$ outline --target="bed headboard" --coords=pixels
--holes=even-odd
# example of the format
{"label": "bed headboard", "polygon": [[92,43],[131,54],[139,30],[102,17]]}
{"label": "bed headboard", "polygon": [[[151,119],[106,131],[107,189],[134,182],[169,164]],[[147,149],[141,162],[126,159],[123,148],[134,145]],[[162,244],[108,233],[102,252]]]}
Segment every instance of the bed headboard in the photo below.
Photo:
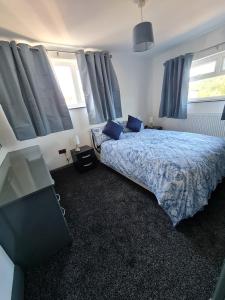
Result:
{"label": "bed headboard", "polygon": [[100,154],[101,150],[101,146],[97,145],[95,139],[94,134],[92,130],[90,130],[91,140],[94,148],[96,152]]}

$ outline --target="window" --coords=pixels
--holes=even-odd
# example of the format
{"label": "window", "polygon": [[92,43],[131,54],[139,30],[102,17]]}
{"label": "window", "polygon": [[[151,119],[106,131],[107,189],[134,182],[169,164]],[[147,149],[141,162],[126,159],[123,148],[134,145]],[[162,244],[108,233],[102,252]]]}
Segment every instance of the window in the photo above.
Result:
{"label": "window", "polygon": [[189,89],[188,102],[197,102],[212,101],[225,100],[225,52],[220,52],[215,54],[214,54],[192,62],[190,73]]}
{"label": "window", "polygon": [[79,72],[77,62],[75,58],[50,58],[51,60],[52,65],[56,78],[64,96],[67,105],[69,109],[81,107],[86,107],[85,103],[83,91]]}

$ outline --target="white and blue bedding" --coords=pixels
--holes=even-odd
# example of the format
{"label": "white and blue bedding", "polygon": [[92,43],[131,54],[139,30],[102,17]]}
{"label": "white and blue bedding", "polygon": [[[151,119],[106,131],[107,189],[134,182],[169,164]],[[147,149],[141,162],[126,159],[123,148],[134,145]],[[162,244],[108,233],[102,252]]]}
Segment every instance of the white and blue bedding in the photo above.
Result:
{"label": "white and blue bedding", "polygon": [[193,133],[166,131],[161,131],[149,129],[145,129],[137,133],[130,133],[122,134],[121,139],[117,141],[113,140],[109,140],[102,143],[101,148],[101,162],[130,178],[147,187],[157,198],[159,204],[170,217],[174,226],[183,219],[193,216],[198,211],[207,204],[211,193],[222,179],[225,175],[225,139]]}

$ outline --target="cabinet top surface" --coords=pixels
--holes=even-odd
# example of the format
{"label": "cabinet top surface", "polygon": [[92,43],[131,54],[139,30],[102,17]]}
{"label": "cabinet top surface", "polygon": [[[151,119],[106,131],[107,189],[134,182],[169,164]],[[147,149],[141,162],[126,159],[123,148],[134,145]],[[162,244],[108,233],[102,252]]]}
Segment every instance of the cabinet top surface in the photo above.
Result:
{"label": "cabinet top surface", "polygon": [[53,185],[53,181],[44,160],[39,147],[38,146],[35,146],[11,152],[7,154],[0,168],[0,206],[36,192],[42,189]]}
{"label": "cabinet top surface", "polygon": [[76,151],[76,149],[71,150],[71,153],[74,155],[86,152],[87,151],[89,151],[93,149],[93,148],[87,145],[80,147],[80,151]]}

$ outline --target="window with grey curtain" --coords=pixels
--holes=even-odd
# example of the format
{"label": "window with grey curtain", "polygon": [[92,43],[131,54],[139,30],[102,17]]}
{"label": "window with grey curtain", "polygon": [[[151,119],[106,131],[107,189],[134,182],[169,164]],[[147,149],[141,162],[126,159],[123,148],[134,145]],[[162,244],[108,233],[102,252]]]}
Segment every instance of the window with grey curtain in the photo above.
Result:
{"label": "window with grey curtain", "polygon": [[222,113],[221,120],[225,120],[225,105]]}
{"label": "window with grey curtain", "polygon": [[50,133],[69,129],[73,128],[72,123],[66,103],[61,91],[57,83],[53,72],[47,57],[45,50],[42,46],[31,47],[25,44],[17,44],[14,42],[9,43],[1,40],[0,45],[0,103],[11,126],[18,140],[24,140],[46,135]]}
{"label": "window with grey curtain", "polygon": [[187,102],[188,96],[189,76],[191,64],[193,58],[193,54],[189,54],[183,55],[167,61],[164,64],[164,74],[162,92],[161,97],[161,101],[159,113],[159,118],[163,117],[181,119],[187,119]]}
{"label": "window with grey curtain", "polygon": [[77,60],[80,73],[89,119],[90,124],[96,124],[101,123],[108,120],[117,118],[122,117],[121,103],[119,86],[115,71],[114,70],[109,53],[107,52],[89,52],[79,51],[77,54]]}

